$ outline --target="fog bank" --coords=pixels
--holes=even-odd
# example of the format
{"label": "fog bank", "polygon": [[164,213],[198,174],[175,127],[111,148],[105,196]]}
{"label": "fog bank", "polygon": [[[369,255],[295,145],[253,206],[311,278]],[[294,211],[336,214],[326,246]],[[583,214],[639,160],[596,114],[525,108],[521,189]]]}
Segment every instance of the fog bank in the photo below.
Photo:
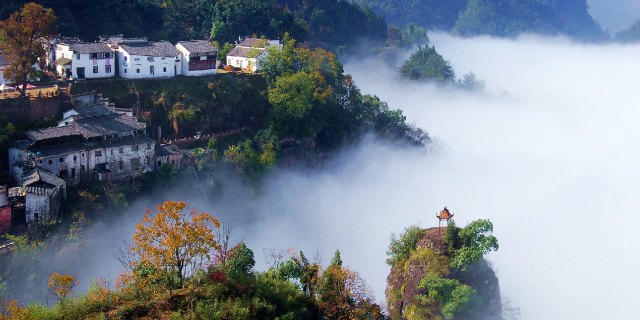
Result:
{"label": "fog bank", "polygon": [[561,38],[522,37],[516,41],[482,38],[464,40],[434,33],[431,38],[438,49],[452,63],[458,76],[473,70],[487,85],[486,93],[472,93],[440,89],[430,85],[410,83],[396,80],[394,67],[372,61],[355,61],[347,64],[346,69],[365,92],[376,94],[393,106],[402,108],[408,117],[447,145],[444,152],[424,157],[400,153],[385,159],[370,158],[364,169],[354,164],[358,171],[380,166],[369,172],[373,181],[365,185],[386,189],[368,193],[367,206],[377,207],[376,203],[393,203],[399,206],[378,224],[390,230],[416,221],[434,225],[433,214],[439,206],[447,205],[455,212],[458,223],[481,217],[491,218],[495,225],[495,232],[500,242],[500,251],[489,256],[498,273],[504,295],[521,308],[524,319],[622,319],[635,315],[635,289],[640,283],[640,247],[640,234],[635,231],[640,218],[636,213],[640,208],[637,193],[640,188],[640,147],[637,142],[640,132],[637,120],[640,116],[640,95],[637,90],[640,77],[637,61],[640,46],[608,46],[578,45]]}
{"label": "fog bank", "polygon": [[[408,118],[429,131],[436,142],[431,150],[401,149],[368,139],[337,158],[326,170],[304,171],[289,169],[273,173],[258,194],[242,186],[228,186],[218,200],[206,200],[198,193],[185,194],[181,187],[132,204],[126,217],[93,229],[86,234],[102,245],[87,258],[88,264],[55,270],[45,264],[43,272],[69,272],[78,276],[85,287],[91,278],[116,276],[120,268],[112,255],[123,239],[129,239],[145,208],[166,200],[185,200],[233,225],[233,240],[246,242],[254,251],[261,270],[265,267],[261,249],[298,247],[312,258],[317,250],[326,265],[337,247],[346,265],[359,272],[371,285],[382,304],[388,268],[385,263],[385,253],[391,234],[418,222],[423,228],[438,225],[434,215],[445,205],[452,210],[459,225],[481,218],[492,219],[501,250],[488,256],[498,274],[503,294],[522,310],[522,319],[626,319],[635,316],[636,289],[640,284],[640,236],[635,227],[640,221],[637,192],[640,188],[640,145],[635,141],[640,135],[640,96],[637,92],[640,46],[599,46],[574,44],[563,38],[523,37],[516,41],[481,38],[463,40],[438,33],[429,36],[442,54],[451,61],[458,76],[472,70],[487,83],[486,92],[466,92],[397,80],[396,67],[373,60],[348,62],[345,67],[365,93],[375,93],[392,106],[403,109]],[[197,186],[196,180],[186,183]]]}

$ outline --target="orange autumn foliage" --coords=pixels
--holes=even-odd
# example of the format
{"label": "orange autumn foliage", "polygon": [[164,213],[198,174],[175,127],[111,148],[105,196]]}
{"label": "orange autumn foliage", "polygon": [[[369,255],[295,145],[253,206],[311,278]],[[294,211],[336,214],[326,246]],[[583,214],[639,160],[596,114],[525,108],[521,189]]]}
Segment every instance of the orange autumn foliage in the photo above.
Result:
{"label": "orange autumn foliage", "polygon": [[60,302],[64,302],[68,296],[72,294],[74,288],[78,285],[78,281],[71,275],[56,273],[52,273],[48,280],[48,285],[52,293],[58,298]]}
{"label": "orange autumn foliage", "polygon": [[31,320],[30,313],[26,309],[19,306],[17,300],[13,300],[11,301],[2,303],[0,306],[0,320]]}
{"label": "orange autumn foliage", "polygon": [[136,230],[130,250],[135,256],[131,266],[134,270],[145,269],[145,276],[152,280],[163,280],[173,273],[179,278],[179,285],[205,261],[210,259],[213,251],[219,249],[219,245],[216,240],[216,230],[221,227],[218,220],[205,212],[201,212],[189,207],[184,201],[167,201],[158,206],[155,212],[147,210],[141,223],[136,226]]}

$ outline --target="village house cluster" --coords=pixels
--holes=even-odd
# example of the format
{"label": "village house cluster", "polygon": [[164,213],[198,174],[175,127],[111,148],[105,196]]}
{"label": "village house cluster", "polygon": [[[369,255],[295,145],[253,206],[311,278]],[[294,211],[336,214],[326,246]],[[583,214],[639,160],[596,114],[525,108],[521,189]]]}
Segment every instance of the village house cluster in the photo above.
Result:
{"label": "village house cluster", "polygon": [[64,113],[57,126],[24,132],[22,139],[11,142],[9,146],[9,172],[17,187],[0,189],[0,202],[6,205],[0,207],[0,229],[8,214],[13,222],[26,223],[41,219],[56,219],[66,195],[67,186],[76,185],[84,181],[116,181],[140,177],[145,173],[154,171],[166,164],[178,169],[191,162],[192,153],[187,150],[182,150],[175,145],[161,145],[147,135],[145,124],[139,121],[126,110],[118,109],[106,99],[95,93],[88,93],[72,97],[72,108]]}
{"label": "village house cluster", "polygon": [[173,77],[179,75],[194,76],[211,75],[216,73],[217,67],[217,49],[208,41],[202,40],[178,42],[175,46],[167,41],[152,42],[144,38],[125,38],[121,36],[113,36],[109,37],[102,37],[99,42],[84,42],[74,38],[65,38],[55,41],[55,53],[54,58],[57,75],[65,79],[95,79],[117,77],[129,79]]}
{"label": "village house cluster", "polygon": [[[167,164],[178,170],[192,162],[193,154],[190,150],[182,150],[176,145],[163,145],[148,136],[147,126],[132,115],[130,108],[117,108],[99,94],[93,92],[72,97],[70,109],[64,112],[56,127],[26,131],[21,138],[10,143],[8,153],[9,174],[13,178],[15,187],[0,187],[0,233],[6,232],[10,225],[57,218],[66,197],[67,187],[86,181],[115,181],[135,178],[158,169]],[[214,75],[224,63],[228,69],[256,72],[260,70],[260,58],[265,56],[270,46],[281,46],[280,41],[247,37],[240,37],[224,62],[218,61],[218,49],[206,40],[179,41],[175,46],[166,41],[153,42],[143,38],[127,38],[120,36],[101,37],[98,42],[83,42],[76,38],[59,38],[45,44],[49,53],[47,59],[48,69],[54,70],[58,77],[65,80],[84,80],[112,78],[132,79]],[[0,53],[0,69],[5,67]],[[6,83],[5,78],[0,78],[0,83]]]}
{"label": "village house cluster", "polygon": [[126,38],[119,35],[101,37],[99,42],[84,42],[74,38],[62,38],[54,40],[51,45],[56,50],[50,50],[49,58],[51,67],[55,69],[58,76],[64,79],[99,79],[116,77],[128,79],[173,77],[181,75],[190,76],[203,76],[215,74],[220,67],[224,64],[238,70],[250,72],[256,72],[260,70],[260,57],[264,56],[270,46],[280,46],[280,41],[250,37],[241,37],[236,41],[236,45],[227,55],[226,61],[218,61],[218,50],[209,41],[203,40],[179,41],[175,46],[167,41],[150,42],[145,38]]}

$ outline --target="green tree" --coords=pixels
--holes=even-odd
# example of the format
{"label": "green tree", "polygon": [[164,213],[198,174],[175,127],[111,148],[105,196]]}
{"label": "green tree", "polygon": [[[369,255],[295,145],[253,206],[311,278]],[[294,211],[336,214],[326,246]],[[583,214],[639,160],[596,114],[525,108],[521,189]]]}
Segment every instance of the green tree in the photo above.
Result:
{"label": "green tree", "polygon": [[212,19],[211,38],[220,43],[233,42],[240,36],[254,35],[263,36],[274,39],[282,36],[287,31],[297,37],[303,37],[304,30],[295,19],[292,14],[281,7],[273,0],[228,0],[224,1],[216,1],[212,10]]}
{"label": "green tree", "polygon": [[464,89],[472,91],[479,90],[483,90],[485,87],[485,83],[484,81],[477,78],[476,74],[472,71],[470,72],[465,74],[461,80],[458,80],[458,85]]}
{"label": "green tree", "polygon": [[[44,48],[40,43],[41,39],[49,39],[52,33],[56,20],[53,11],[33,2],[29,2],[20,9],[12,14],[8,19],[0,22],[0,51],[3,51],[5,62],[9,65],[4,71],[5,77],[19,85],[18,88],[22,96],[26,96],[26,87],[28,80],[38,76],[39,70],[43,69],[46,56],[46,52]],[[39,64],[38,68],[34,67]]]}
{"label": "green tree", "polygon": [[403,38],[405,46],[420,45],[425,45],[429,43],[429,39],[427,33],[425,29],[413,23],[409,23],[403,31]]}
{"label": "green tree", "polygon": [[417,242],[423,237],[424,233],[424,229],[417,226],[412,226],[405,229],[404,233],[398,238],[394,235],[392,237],[391,243],[387,252],[387,257],[386,263],[392,266],[400,262],[403,262],[410,257],[411,253],[416,250]]}
{"label": "green tree", "polygon": [[436,274],[429,272],[426,276],[421,279],[418,288],[426,291],[427,295],[419,295],[424,302],[434,301],[438,303],[442,316],[447,320],[452,320],[455,316],[468,310],[477,304],[479,299],[477,291],[467,285],[462,284],[458,280],[443,278]]}
{"label": "green tree", "polygon": [[283,136],[296,136],[301,134],[301,132],[309,132],[304,127],[305,123],[301,120],[305,118],[314,106],[314,101],[315,85],[313,77],[309,74],[305,72],[299,72],[292,75],[279,77],[276,81],[273,89],[269,90],[268,97],[272,107],[271,114],[272,122],[276,130]]}
{"label": "green tree", "polygon": [[412,54],[409,59],[405,61],[400,70],[400,74],[404,78],[412,80],[429,80],[443,82],[451,81],[455,77],[454,72],[449,62],[442,57],[436,50],[434,46],[418,46],[418,51]]}
{"label": "green tree", "polygon": [[272,46],[268,48],[268,54],[260,56],[260,63],[263,75],[265,78],[269,87],[272,87],[278,77],[289,75],[295,72],[294,65],[295,59],[295,55],[294,51],[295,47],[295,40],[291,38],[289,34],[285,33],[283,40],[283,45],[281,49],[277,46]]}
{"label": "green tree", "polygon": [[481,219],[472,222],[464,228],[459,230],[458,235],[460,243],[460,247],[455,249],[453,258],[451,262],[452,266],[463,271],[467,269],[470,265],[479,260],[488,252],[498,250],[499,247],[497,238],[491,234],[493,230],[493,223],[489,220]]}
{"label": "green tree", "polygon": [[218,52],[217,59],[218,60],[223,62],[223,64],[226,64],[227,58],[226,60],[227,55],[235,46],[234,44],[226,42],[223,46],[215,45],[219,48]]}

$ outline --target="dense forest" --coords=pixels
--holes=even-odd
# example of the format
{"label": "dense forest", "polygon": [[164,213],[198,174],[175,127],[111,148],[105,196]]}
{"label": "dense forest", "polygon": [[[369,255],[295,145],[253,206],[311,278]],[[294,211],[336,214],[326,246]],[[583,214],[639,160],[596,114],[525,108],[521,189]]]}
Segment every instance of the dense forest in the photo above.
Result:
{"label": "dense forest", "polygon": [[372,7],[374,11],[382,15],[391,23],[403,25],[410,23],[416,23],[424,27],[449,31],[454,31],[465,36],[471,36],[483,34],[509,37],[528,32],[552,35],[562,34],[584,40],[605,40],[607,36],[589,14],[586,0],[569,0],[565,1],[543,0],[526,1],[510,0],[468,0],[446,1],[419,1],[403,0],[399,1],[381,0],[359,0],[358,2]]}
{"label": "dense forest", "polygon": [[[162,39],[174,42],[181,40],[212,38],[220,43],[233,42],[238,36],[253,35],[275,38],[280,38],[287,32],[300,41],[307,41],[314,46],[322,46],[330,50],[352,45],[356,39],[385,40],[387,28],[385,20],[368,9],[344,0],[277,1],[273,0],[229,0],[225,1],[203,0],[122,0],[97,2],[84,0],[38,0],[34,2],[53,9],[58,19],[58,31],[65,36],[76,36],[88,41],[96,40],[99,35],[122,34],[129,36],[146,36],[152,39]],[[0,7],[0,19],[5,19],[29,0],[15,0]]]}

